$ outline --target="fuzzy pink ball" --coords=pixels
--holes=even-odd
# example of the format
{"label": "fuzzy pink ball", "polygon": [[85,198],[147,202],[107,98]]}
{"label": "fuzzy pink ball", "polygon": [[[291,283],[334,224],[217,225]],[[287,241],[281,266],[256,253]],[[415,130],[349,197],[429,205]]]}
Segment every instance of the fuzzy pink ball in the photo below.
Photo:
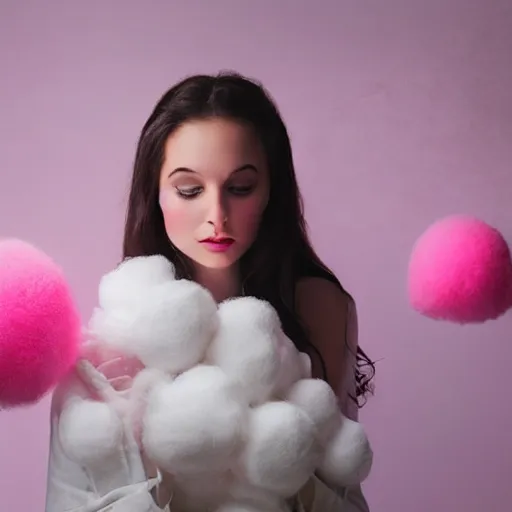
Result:
{"label": "fuzzy pink ball", "polygon": [[18,240],[9,240],[0,241],[0,408],[7,408],[35,403],[54,387],[70,368],[77,359],[81,333],[81,321],[65,277],[59,267],[45,254],[28,244]]}
{"label": "fuzzy pink ball", "polygon": [[411,255],[408,274],[408,290],[410,302],[413,308],[427,317],[459,323],[478,323],[498,318],[512,306],[512,265],[509,247],[501,234],[494,228],[482,221],[468,216],[452,216],[433,223],[417,241]]}

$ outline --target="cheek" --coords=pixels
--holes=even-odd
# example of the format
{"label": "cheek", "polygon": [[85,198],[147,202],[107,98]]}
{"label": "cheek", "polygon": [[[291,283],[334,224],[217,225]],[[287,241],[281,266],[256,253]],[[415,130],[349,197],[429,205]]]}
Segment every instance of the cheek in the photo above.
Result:
{"label": "cheek", "polygon": [[173,241],[178,238],[182,237],[184,234],[189,233],[194,226],[195,220],[194,212],[187,203],[177,197],[173,197],[173,193],[169,191],[163,191],[160,195],[160,205],[164,220],[164,222],[168,237]]}
{"label": "cheek", "polygon": [[265,205],[259,200],[249,201],[240,204],[236,211],[235,219],[237,231],[246,239],[253,239],[257,233]]}

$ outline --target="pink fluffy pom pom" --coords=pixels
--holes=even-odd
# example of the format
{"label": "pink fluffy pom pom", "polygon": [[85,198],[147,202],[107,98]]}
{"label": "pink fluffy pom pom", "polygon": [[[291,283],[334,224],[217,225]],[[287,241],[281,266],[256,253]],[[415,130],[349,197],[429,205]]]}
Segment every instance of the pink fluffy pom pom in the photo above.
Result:
{"label": "pink fluffy pom pom", "polygon": [[451,216],[435,223],[418,239],[413,249],[409,264],[408,283],[409,300],[413,308],[422,314],[430,318],[460,323],[479,323],[498,318],[512,306],[512,265],[509,247],[500,232],[482,221],[468,216]]}
{"label": "pink fluffy pom pom", "polygon": [[61,269],[45,254],[28,244],[18,240],[2,240],[0,244],[0,408],[7,408],[35,403],[51,390],[68,371],[77,359],[81,332],[81,322],[70,290]]}

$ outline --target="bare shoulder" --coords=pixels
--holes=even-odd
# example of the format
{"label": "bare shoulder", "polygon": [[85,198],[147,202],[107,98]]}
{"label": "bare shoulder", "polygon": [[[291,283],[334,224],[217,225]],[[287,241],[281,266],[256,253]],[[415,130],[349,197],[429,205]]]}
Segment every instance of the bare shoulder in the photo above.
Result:
{"label": "bare shoulder", "polygon": [[318,277],[306,277],[298,280],[296,287],[296,292],[298,304],[314,307],[320,299],[322,307],[347,307],[351,299],[348,294],[344,292],[341,288],[334,283],[326,279]]}
{"label": "bare shoulder", "polygon": [[351,300],[350,296],[334,283],[322,278],[314,277],[300,279],[296,287],[296,307],[301,323],[307,331],[311,342],[320,353],[326,366],[328,381],[334,387],[343,379],[343,363],[346,347],[346,337]]}
{"label": "bare shoulder", "polygon": [[341,329],[345,331],[351,298],[338,286],[334,283],[325,279],[316,277],[302,278],[297,284],[296,289],[296,300],[297,310],[301,320],[307,329],[313,329],[315,333],[322,332],[327,332],[334,334]]}

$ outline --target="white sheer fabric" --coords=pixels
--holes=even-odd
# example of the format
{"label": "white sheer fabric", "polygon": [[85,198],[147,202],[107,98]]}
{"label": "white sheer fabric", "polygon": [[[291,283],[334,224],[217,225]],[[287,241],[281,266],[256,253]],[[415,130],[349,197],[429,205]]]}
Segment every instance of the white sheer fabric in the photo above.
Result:
{"label": "white sheer fabric", "polygon": [[158,477],[148,478],[137,444],[130,431],[125,432],[123,446],[117,453],[103,458],[99,464],[86,468],[70,459],[65,452],[60,439],[59,424],[63,403],[71,398],[84,398],[90,396],[92,390],[99,380],[92,366],[87,366],[87,372],[75,370],[65,382],[60,385],[53,395],[51,409],[51,434],[47,481],[46,512],[169,512],[168,504],[165,508],[158,508],[153,497],[156,493],[159,481]]}

